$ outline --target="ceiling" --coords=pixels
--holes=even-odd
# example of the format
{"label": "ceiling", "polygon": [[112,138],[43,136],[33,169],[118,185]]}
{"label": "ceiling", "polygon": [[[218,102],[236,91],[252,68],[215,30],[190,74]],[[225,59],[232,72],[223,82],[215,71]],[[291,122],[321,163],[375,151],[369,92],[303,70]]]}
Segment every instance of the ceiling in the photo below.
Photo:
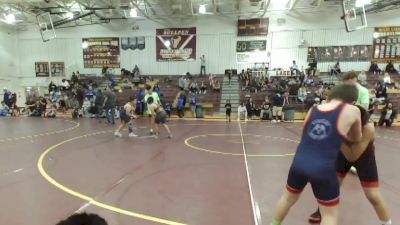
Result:
{"label": "ceiling", "polygon": [[[10,24],[18,26],[24,26],[38,23],[37,22],[36,16],[45,13],[49,13],[53,22],[55,28],[59,28],[75,26],[82,26],[96,24],[108,23],[114,20],[128,20],[148,19],[161,23],[170,24],[177,20],[183,21],[184,20],[189,21],[200,16],[215,15],[215,16],[254,17],[260,17],[272,12],[286,12],[306,10],[322,10],[341,6],[343,0],[1,0],[0,7],[0,20],[4,23],[11,23],[5,18],[10,14],[14,15],[15,21]],[[366,10],[369,13],[384,11],[400,8],[400,0],[371,0],[373,4],[367,5]],[[135,9],[138,17],[132,18],[131,9]],[[201,6],[205,9],[205,13],[200,14],[199,9]],[[348,1],[357,1],[355,0],[345,0]]]}

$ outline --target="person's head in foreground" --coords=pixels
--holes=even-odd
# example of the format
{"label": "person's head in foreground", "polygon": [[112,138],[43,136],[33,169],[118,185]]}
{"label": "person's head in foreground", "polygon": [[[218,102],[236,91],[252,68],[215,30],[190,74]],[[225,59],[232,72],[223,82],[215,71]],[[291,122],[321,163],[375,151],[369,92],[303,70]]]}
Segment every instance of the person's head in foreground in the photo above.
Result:
{"label": "person's head in foreground", "polygon": [[71,216],[65,220],[61,221],[55,225],[108,225],[108,223],[101,217],[95,214],[92,214],[83,213],[79,214],[75,214]]}
{"label": "person's head in foreground", "polygon": [[342,77],[342,81],[346,84],[356,84],[358,80],[358,76],[356,72],[352,71],[351,71],[347,73]]}
{"label": "person's head in foreground", "polygon": [[353,84],[344,83],[336,86],[333,88],[328,98],[329,101],[333,100],[337,100],[342,101],[346,103],[353,104],[357,101],[358,97],[358,91],[357,87]]}

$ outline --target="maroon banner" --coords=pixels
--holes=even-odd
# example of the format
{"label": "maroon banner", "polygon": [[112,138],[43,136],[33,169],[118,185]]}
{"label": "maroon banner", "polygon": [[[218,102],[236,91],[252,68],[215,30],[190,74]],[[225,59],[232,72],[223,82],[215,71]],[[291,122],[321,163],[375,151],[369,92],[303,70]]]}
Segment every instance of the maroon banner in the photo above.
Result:
{"label": "maroon banner", "polygon": [[156,29],[156,49],[157,61],[192,61],[196,60],[196,28],[172,28],[168,29]]}

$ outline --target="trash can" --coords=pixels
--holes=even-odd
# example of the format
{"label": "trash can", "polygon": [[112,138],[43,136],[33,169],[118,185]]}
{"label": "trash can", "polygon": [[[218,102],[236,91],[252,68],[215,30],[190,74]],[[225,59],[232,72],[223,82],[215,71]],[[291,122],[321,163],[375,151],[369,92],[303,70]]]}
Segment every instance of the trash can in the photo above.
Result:
{"label": "trash can", "polygon": [[295,108],[292,106],[286,106],[284,109],[284,120],[287,121],[294,121],[295,115]]}
{"label": "trash can", "polygon": [[203,118],[203,109],[202,105],[197,105],[195,110],[196,116],[196,118]]}

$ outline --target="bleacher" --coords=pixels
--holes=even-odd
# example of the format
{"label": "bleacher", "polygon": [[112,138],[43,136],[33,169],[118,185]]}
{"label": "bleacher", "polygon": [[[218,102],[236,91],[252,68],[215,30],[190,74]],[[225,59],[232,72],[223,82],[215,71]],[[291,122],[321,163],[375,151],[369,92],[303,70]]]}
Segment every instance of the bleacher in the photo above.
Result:
{"label": "bleacher", "polygon": [[[202,77],[194,76],[193,78],[198,84],[200,87],[202,80],[207,87],[207,91],[206,94],[197,94],[198,102],[203,108],[203,112],[207,115],[211,115],[219,110],[219,106],[221,97],[221,92],[214,92],[209,86],[208,76]],[[180,90],[178,86],[178,81],[181,76],[150,76],[153,80],[152,82],[148,82],[151,86],[158,82],[160,89],[160,94],[163,94],[166,101],[174,103],[178,93]],[[129,81],[125,83],[125,79],[120,79],[116,87],[117,91],[117,104],[121,105],[128,101],[131,96],[136,96],[140,86],[144,89],[144,84],[140,84],[136,86]],[[217,75],[215,79],[222,83],[223,77],[222,75]],[[188,94],[187,99],[186,110],[189,110],[189,103],[190,97]],[[185,85],[185,90],[188,90],[191,81],[187,81]],[[130,87],[125,89],[124,85]],[[185,115],[190,115],[190,113],[185,113]],[[173,109],[173,114],[175,114]]]}

